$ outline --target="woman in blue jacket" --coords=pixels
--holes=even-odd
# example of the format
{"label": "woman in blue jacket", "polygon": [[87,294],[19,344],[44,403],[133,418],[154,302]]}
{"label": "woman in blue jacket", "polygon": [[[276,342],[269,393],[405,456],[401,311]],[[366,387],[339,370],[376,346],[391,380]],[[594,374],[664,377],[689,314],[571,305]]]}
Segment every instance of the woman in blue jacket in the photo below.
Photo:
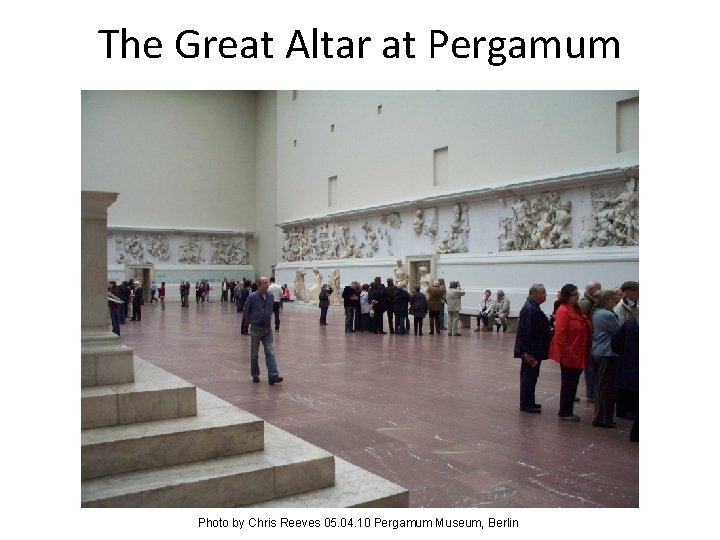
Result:
{"label": "woman in blue jacket", "polygon": [[591,355],[596,377],[595,415],[592,425],[596,427],[615,428],[614,415],[615,402],[617,393],[618,356],[612,349],[611,342],[613,337],[619,330],[618,318],[612,309],[617,302],[616,292],[612,290],[604,290],[599,293],[597,303],[598,307],[593,316],[593,339],[591,351]]}

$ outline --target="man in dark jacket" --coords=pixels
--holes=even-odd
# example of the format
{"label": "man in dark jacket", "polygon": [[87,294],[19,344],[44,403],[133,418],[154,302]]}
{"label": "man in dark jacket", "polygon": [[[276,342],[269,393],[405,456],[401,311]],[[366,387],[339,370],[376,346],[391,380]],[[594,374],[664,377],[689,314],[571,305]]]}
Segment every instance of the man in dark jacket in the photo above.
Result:
{"label": "man in dark jacket", "polygon": [[141,307],[144,303],[143,294],[143,289],[139,281],[135,280],[134,283],[133,294],[132,298],[133,314],[131,320],[136,321],[141,321]]}
{"label": "man in dark jacket", "polygon": [[124,303],[120,307],[120,324],[125,324],[125,321],[128,315],[128,304],[130,301],[130,289],[127,281],[123,281],[119,287],[119,292],[118,296]]}
{"label": "man in dark jacket", "polygon": [[382,283],[379,276],[374,279],[374,281],[370,287],[368,298],[373,314],[371,324],[373,333],[387,334],[383,330],[383,322],[382,318],[384,309],[384,295],[385,287]]}
{"label": "man in dark jacket", "polygon": [[405,335],[409,330],[409,326],[406,322],[408,318],[408,304],[410,301],[410,294],[406,291],[404,283],[400,286],[395,288],[394,297],[395,333]]}
{"label": "man in dark jacket", "polygon": [[619,355],[618,384],[618,391],[616,405],[616,416],[636,420],[631,433],[631,440],[638,440],[637,425],[639,410],[639,324],[637,319],[628,319],[621,327],[617,334],[612,337],[612,349]]}
{"label": "man in dark jacket", "polygon": [[387,284],[383,296],[383,303],[384,309],[387,313],[388,324],[391,335],[395,333],[395,327],[393,322],[394,308],[394,302],[396,287],[392,278],[387,278]]}
{"label": "man in dark jacket", "polygon": [[319,294],[319,307],[321,311],[320,320],[320,325],[325,326],[327,325],[326,319],[328,310],[330,303],[329,298],[329,294],[332,294],[333,290],[329,285],[323,283],[321,290]]}
{"label": "man in dark jacket", "polygon": [[244,318],[249,322],[251,339],[251,375],[254,383],[259,382],[259,346],[262,341],[264,349],[269,384],[272,385],[283,381],[283,377],[279,376],[273,349],[273,333],[271,325],[271,319],[274,301],[273,296],[268,290],[270,281],[267,277],[261,277],[258,282],[258,290],[249,295],[243,309]]}
{"label": "man in dark jacket", "polygon": [[547,294],[543,284],[535,284],[530,287],[528,298],[520,312],[515,342],[514,357],[521,358],[520,383],[520,411],[532,413],[541,413],[541,405],[535,402],[535,389],[540,370],[541,361],[548,358],[548,352],[551,335],[549,320],[539,306],[546,300]]}
{"label": "man in dark jacket", "polygon": [[423,320],[428,311],[426,295],[419,291],[421,290],[419,285],[415,287],[415,292],[411,295],[410,302],[410,311],[414,318],[414,331],[415,335],[423,335],[422,327],[423,325]]}
{"label": "man in dark jacket", "polygon": [[354,281],[349,285],[345,286],[342,295],[345,313],[345,333],[351,333],[356,331],[353,328],[353,324],[355,316],[355,303],[358,299],[357,293],[355,288],[356,282]]}
{"label": "man in dark jacket", "polygon": [[243,313],[243,318],[241,324],[241,335],[249,335],[249,322],[245,315],[244,308],[250,295],[251,286],[251,282],[245,279],[244,286],[241,290],[239,295],[239,299],[237,309]]}

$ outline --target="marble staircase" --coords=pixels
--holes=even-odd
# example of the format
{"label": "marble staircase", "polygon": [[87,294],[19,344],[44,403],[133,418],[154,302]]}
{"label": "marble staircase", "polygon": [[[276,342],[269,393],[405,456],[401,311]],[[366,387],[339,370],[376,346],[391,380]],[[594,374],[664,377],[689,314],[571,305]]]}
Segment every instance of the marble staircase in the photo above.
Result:
{"label": "marble staircase", "polygon": [[123,382],[128,376],[124,374],[116,384],[83,387],[81,391],[82,426],[81,437],[82,474],[81,503],[83,507],[226,507],[247,506],[270,507],[408,507],[408,491],[367,471],[355,466],[240,409],[135,356],[133,382]]}

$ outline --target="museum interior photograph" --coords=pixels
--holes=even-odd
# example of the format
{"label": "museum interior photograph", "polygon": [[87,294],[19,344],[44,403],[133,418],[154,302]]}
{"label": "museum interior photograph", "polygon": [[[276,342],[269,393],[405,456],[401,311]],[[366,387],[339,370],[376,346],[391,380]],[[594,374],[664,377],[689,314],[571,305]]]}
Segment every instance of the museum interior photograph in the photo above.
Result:
{"label": "museum interior photograph", "polygon": [[81,507],[282,508],[639,508],[639,91],[465,91],[399,90],[118,91],[81,91]]}

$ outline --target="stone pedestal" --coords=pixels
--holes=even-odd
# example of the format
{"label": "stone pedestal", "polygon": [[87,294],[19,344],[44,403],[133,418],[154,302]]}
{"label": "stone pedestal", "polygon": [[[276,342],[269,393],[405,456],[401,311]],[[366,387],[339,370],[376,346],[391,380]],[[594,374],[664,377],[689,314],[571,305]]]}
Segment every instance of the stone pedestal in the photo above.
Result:
{"label": "stone pedestal", "polygon": [[133,353],[131,349],[121,344],[118,336],[108,330],[107,283],[107,209],[117,198],[117,193],[81,191],[81,278],[80,283],[81,305],[81,387],[129,383],[134,381],[133,366]]}

